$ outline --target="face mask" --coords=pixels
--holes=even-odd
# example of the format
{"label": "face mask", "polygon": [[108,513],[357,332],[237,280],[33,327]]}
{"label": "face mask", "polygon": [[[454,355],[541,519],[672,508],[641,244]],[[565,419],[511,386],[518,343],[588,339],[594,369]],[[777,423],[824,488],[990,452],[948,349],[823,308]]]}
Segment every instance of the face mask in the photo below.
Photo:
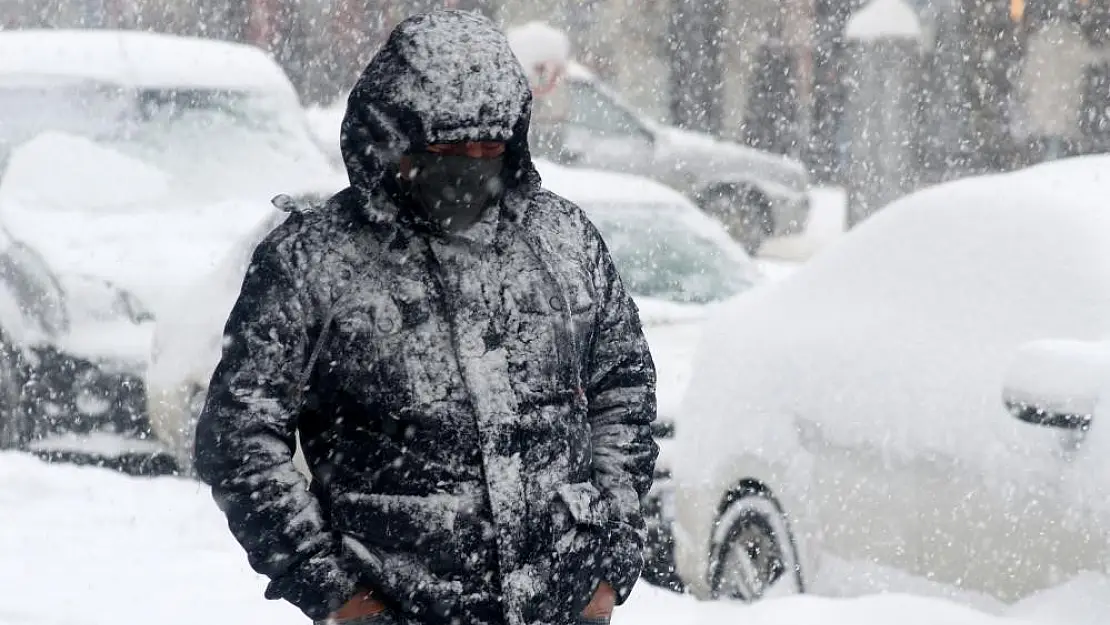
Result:
{"label": "face mask", "polygon": [[498,198],[503,190],[500,176],[503,166],[503,157],[489,158],[478,158],[422,152],[410,155],[412,171],[410,175],[410,193],[432,221],[453,232],[464,230],[480,220],[486,208]]}

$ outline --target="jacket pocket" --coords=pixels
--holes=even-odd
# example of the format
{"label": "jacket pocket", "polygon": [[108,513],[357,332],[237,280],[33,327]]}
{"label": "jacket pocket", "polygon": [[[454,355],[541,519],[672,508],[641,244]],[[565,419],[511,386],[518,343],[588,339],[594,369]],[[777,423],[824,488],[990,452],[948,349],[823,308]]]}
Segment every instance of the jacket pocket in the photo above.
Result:
{"label": "jacket pocket", "polygon": [[566,507],[571,517],[576,524],[602,528],[607,526],[610,519],[608,507],[599,489],[591,482],[576,483],[566,484],[558,488],[557,492],[560,499]]}

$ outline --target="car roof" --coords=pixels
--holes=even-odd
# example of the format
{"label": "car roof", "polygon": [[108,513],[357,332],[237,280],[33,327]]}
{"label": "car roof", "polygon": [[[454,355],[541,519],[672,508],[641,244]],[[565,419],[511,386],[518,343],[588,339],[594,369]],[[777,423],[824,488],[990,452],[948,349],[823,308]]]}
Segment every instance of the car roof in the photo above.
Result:
{"label": "car roof", "polygon": [[103,30],[30,30],[0,32],[0,78],[9,79],[23,76],[32,78],[53,77],[104,82],[135,88],[196,88],[248,90],[296,96],[291,83],[280,67],[263,50],[247,45],[204,39],[135,31]]}

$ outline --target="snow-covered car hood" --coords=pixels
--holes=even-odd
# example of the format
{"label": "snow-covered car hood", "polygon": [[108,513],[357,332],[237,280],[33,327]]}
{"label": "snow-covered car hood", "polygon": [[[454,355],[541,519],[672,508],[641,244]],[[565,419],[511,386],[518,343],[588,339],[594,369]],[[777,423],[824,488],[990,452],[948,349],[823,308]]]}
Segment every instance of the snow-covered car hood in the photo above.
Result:
{"label": "snow-covered car hood", "polygon": [[[168,193],[165,175],[154,168],[82,138],[48,132],[14,151],[7,174],[0,183],[0,217],[15,237],[36,249],[57,274],[91,274],[109,281],[139,297],[156,315],[172,302],[176,292],[210,273],[221,258],[242,240],[247,233],[274,212],[269,196],[197,204]],[[339,174],[314,180],[290,180],[287,186],[274,188],[285,193],[327,195],[341,189],[346,182]],[[57,184],[57,162],[60,157],[68,175],[81,175],[71,183]]]}

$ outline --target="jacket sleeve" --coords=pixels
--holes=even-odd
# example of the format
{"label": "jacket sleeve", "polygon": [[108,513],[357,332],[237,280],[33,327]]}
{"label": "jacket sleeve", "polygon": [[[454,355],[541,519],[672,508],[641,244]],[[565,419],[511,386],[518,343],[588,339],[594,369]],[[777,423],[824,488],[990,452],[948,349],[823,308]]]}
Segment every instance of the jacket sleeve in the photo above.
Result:
{"label": "jacket sleeve", "polygon": [[330,531],[320,505],[293,462],[298,404],[297,384],[306,363],[309,344],[305,306],[285,260],[274,245],[266,240],[256,249],[240,294],[225,327],[223,356],[211,379],[206,402],[198,423],[195,450],[195,467],[200,478],[212,488],[213,496],[226,517],[231,532],[245,550],[253,570],[271,579],[266,591],[267,599],[284,599],[297,606],[311,619],[322,619],[354,594],[354,580],[340,568],[338,537]]}
{"label": "jacket sleeve", "polygon": [[604,579],[612,585],[621,604],[627,598],[642,569],[645,531],[640,502],[651,487],[658,450],[649,425],[656,419],[655,370],[642,330],[636,305],[626,290],[604,244],[598,235],[598,252],[596,268],[600,295],[598,319],[589,367],[587,394],[592,435],[594,483],[602,493],[610,510],[609,545]]}

